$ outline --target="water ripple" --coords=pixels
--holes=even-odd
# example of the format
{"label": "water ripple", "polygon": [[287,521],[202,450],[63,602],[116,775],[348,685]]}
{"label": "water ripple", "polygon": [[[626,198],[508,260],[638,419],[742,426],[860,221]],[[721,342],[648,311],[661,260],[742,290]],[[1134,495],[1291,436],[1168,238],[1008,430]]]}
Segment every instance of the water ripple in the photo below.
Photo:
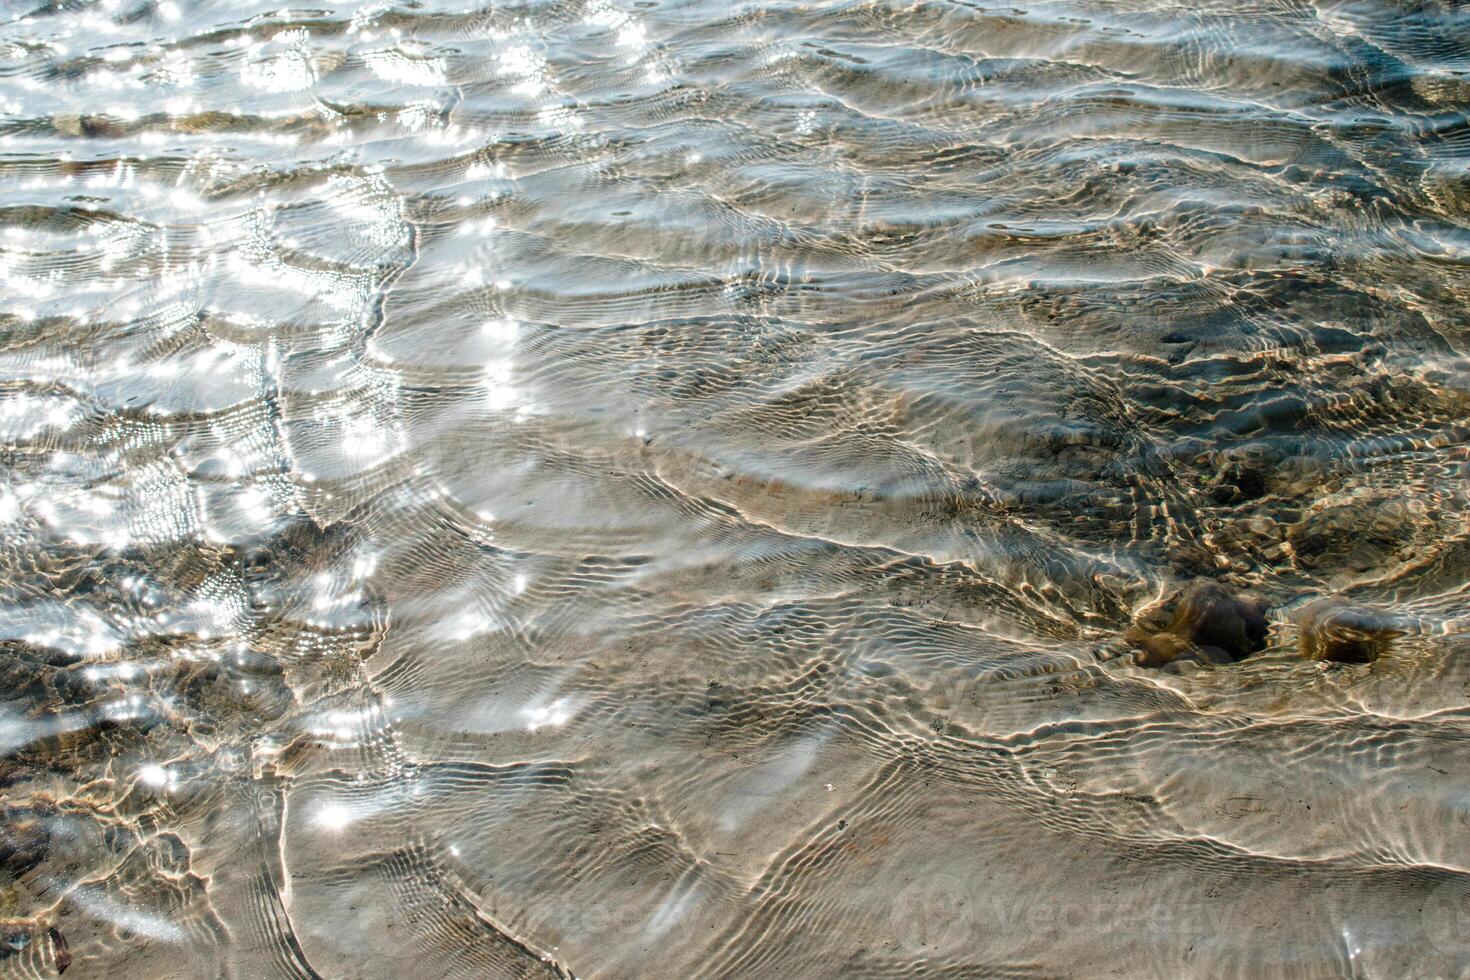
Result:
{"label": "water ripple", "polygon": [[[372,2],[303,10],[196,0],[0,3],[0,733],[0,974],[323,976],[1457,976],[1469,962],[1464,784],[1470,409],[1466,201],[1470,21],[1456,3],[959,3],[552,0],[496,6]],[[1266,643],[1240,660],[1215,646],[1235,617],[1258,615]]]}

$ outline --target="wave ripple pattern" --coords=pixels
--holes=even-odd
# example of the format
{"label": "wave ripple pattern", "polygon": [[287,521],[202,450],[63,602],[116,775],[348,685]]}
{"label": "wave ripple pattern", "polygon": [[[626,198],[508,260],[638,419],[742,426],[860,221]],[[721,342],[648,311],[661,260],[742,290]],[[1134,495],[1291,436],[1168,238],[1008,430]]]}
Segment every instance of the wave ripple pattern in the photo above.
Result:
{"label": "wave ripple pattern", "polygon": [[[1449,0],[1023,0],[558,0],[353,2],[286,8],[244,0],[0,0],[0,975],[108,977],[1457,977],[1470,967],[1470,451],[1470,8]],[[1146,610],[1197,583],[1259,598],[1269,635],[1250,657],[1154,662],[1129,645]],[[1303,609],[1380,619],[1372,663],[1338,663]]]}

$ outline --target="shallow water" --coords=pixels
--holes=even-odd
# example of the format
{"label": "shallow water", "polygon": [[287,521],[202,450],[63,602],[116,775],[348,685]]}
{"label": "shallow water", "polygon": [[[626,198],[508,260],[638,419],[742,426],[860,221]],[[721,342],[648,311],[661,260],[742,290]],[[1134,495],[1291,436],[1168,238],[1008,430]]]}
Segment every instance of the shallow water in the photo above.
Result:
{"label": "shallow water", "polygon": [[[0,776],[0,975],[128,977],[892,977],[1459,977],[1470,969],[1470,639],[1467,438],[1470,434],[1470,11],[1451,3],[761,2],[574,0],[488,6],[380,3],[283,10],[243,2],[0,2]],[[1127,639],[1146,606],[1201,578],[1264,600],[1266,648],[1227,663],[1148,665]],[[1372,664],[1320,662],[1296,614],[1333,595],[1393,624]]]}

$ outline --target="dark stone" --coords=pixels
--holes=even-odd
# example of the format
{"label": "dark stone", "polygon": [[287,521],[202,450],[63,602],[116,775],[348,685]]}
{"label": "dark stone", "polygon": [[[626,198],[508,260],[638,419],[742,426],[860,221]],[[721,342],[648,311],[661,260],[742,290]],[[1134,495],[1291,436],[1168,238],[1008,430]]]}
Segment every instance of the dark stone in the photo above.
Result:
{"label": "dark stone", "polygon": [[45,860],[50,844],[50,833],[48,827],[48,814],[29,807],[7,805],[0,809],[0,866],[10,878],[19,878],[39,865]]}
{"label": "dark stone", "polygon": [[1339,597],[1328,597],[1313,601],[1300,609],[1294,616],[1299,632],[1299,648],[1308,659],[1361,664],[1374,662],[1387,650],[1392,639],[1405,634],[1396,618],[1369,606],[1353,604]]}
{"label": "dark stone", "polygon": [[52,944],[58,976],[63,974],[73,962],[68,943],[57,927],[51,927],[47,932]]}
{"label": "dark stone", "polygon": [[1218,583],[1201,582],[1186,589],[1180,600],[1170,631],[1187,637],[1199,647],[1220,649],[1235,661],[1264,648],[1269,630],[1264,600],[1254,596],[1243,596]]}
{"label": "dark stone", "polygon": [[1210,488],[1211,497],[1218,503],[1226,504],[1257,500],[1267,494],[1269,477],[1281,459],[1280,451],[1264,442],[1231,448],[1216,457],[1217,470]]}
{"label": "dark stone", "polygon": [[1269,631],[1265,601],[1255,596],[1239,594],[1225,585],[1209,581],[1199,581],[1180,591],[1163,604],[1146,611],[1124,637],[1139,651],[1139,662],[1146,666],[1160,666],[1177,661],[1193,661],[1208,664],[1229,664],[1264,648]]}

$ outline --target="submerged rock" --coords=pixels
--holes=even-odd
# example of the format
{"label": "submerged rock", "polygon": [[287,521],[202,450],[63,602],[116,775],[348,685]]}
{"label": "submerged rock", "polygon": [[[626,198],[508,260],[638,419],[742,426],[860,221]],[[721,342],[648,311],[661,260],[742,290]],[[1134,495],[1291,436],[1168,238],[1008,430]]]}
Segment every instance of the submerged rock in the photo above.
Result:
{"label": "submerged rock", "polygon": [[1388,649],[1391,639],[1406,634],[1396,617],[1369,606],[1357,605],[1338,597],[1329,597],[1313,601],[1300,609],[1294,616],[1299,632],[1299,644],[1302,654],[1309,659],[1361,664],[1375,661]]}
{"label": "submerged rock", "polygon": [[1239,593],[1217,582],[1199,581],[1180,591],[1164,603],[1146,612],[1124,637],[1139,651],[1139,662],[1146,666],[1160,666],[1181,661],[1223,664],[1234,662],[1264,648],[1269,630],[1266,615],[1266,602],[1257,596]]}
{"label": "submerged rock", "polygon": [[44,861],[50,846],[49,813],[32,807],[9,805],[0,806],[0,870],[11,879],[19,878],[34,869]]}
{"label": "submerged rock", "polygon": [[12,926],[0,930],[0,961],[24,950],[30,945],[31,939],[29,932]]}
{"label": "submerged rock", "polygon": [[64,974],[73,961],[68,942],[57,928],[53,926],[48,931],[48,936],[52,943],[55,965],[58,975]]}
{"label": "submerged rock", "polygon": [[1286,534],[1298,566],[1320,576],[1357,575],[1370,572],[1381,573],[1404,563],[1417,561],[1427,550],[1434,548],[1441,535],[1440,515],[1420,499],[1383,492],[1368,494],[1339,493],[1315,503]]}
{"label": "submerged rock", "polygon": [[1264,443],[1232,448],[1216,456],[1217,471],[1210,485],[1210,494],[1217,504],[1231,504],[1256,500],[1267,493],[1270,476],[1282,458],[1282,452]]}

